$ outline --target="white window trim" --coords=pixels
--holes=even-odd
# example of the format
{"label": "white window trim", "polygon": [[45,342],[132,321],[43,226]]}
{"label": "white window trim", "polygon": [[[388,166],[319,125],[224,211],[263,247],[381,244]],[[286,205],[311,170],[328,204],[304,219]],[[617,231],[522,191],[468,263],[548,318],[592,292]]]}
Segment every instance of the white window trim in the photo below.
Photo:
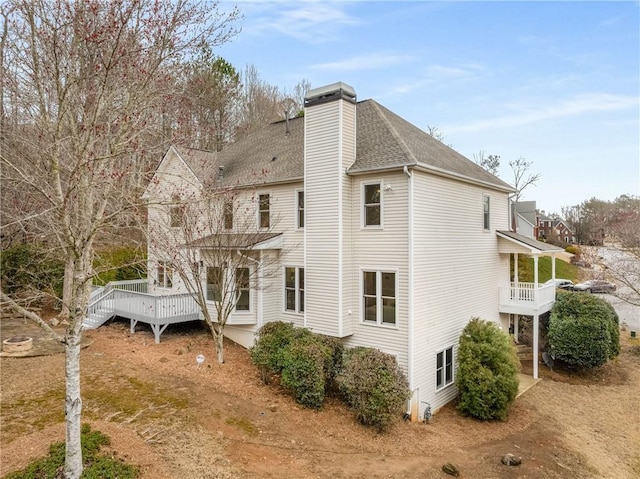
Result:
{"label": "white window trim", "polygon": [[[441,391],[455,384],[455,367],[456,349],[454,344],[436,351],[435,358],[435,385],[436,391]],[[437,358],[440,353],[443,353],[443,385],[439,386],[437,384]],[[451,381],[448,383],[446,383],[446,351],[450,349],[452,350],[451,375]]]}
{"label": "white window trim", "polygon": [[[487,194],[483,193],[482,198],[482,223],[483,231],[487,232],[491,231],[491,196]],[[489,225],[485,226],[485,216],[484,218],[485,213],[484,211],[485,199],[488,199],[489,204],[488,213],[488,224]]]}
{"label": "white window trim", "polygon": [[252,276],[253,272],[253,268],[250,266],[235,266],[232,273],[234,275],[233,282],[234,286],[236,284],[236,280],[235,275],[236,274],[235,270],[239,268],[245,268],[249,270],[249,283],[248,288],[249,304],[249,310],[237,310],[237,298],[234,299],[236,302],[234,305],[233,313],[242,315],[245,314],[253,314],[254,312],[253,310],[254,306],[253,293],[254,289],[252,288],[251,281]]}
{"label": "white window trim", "polygon": [[303,217],[304,225],[300,226],[299,221],[299,194],[302,193],[304,198],[304,188],[300,188],[295,190],[294,204],[295,204],[294,216],[295,220],[295,226],[296,230],[302,230],[306,224],[306,197],[305,200],[305,206],[303,209]]}
{"label": "white window trim", "polygon": [[[273,194],[269,191],[257,191],[256,194],[256,224],[258,230],[270,230],[273,226]],[[261,205],[260,200],[260,195],[269,195],[269,227],[262,227],[260,219],[261,214],[260,205]]]}
{"label": "white window trim", "polygon": [[[361,218],[360,223],[361,229],[372,230],[380,230],[384,229],[384,183],[382,179],[375,180],[370,180],[361,182],[360,201],[360,214]],[[380,187],[380,225],[366,225],[365,198],[365,186],[374,185],[379,183]]]}
{"label": "white window trim", "polygon": [[[300,287],[299,289],[300,282],[299,280],[300,270],[305,268],[303,266],[299,266],[285,265],[283,268],[283,313],[290,314],[300,316],[304,315],[304,311],[300,311]],[[287,292],[286,279],[287,281],[286,272],[286,268],[291,268],[295,270],[295,310],[291,310],[287,309]],[[305,292],[304,288],[302,291]]]}
{"label": "white window trim", "polygon": [[[171,260],[158,260],[156,268],[156,287],[164,289],[174,289],[175,287],[174,268]],[[167,282],[166,280],[167,274],[167,270],[171,271],[171,277],[170,281],[172,286],[166,286]],[[159,271],[162,264],[164,280],[162,284],[160,282],[160,277]]]}
{"label": "white window trim", "polygon": [[[399,293],[399,268],[373,267],[364,267],[360,268],[359,279],[359,307],[360,311],[359,318],[359,324],[390,329],[399,329],[400,296]],[[378,275],[384,272],[395,274],[395,323],[391,324],[382,322],[382,309],[377,307],[376,314],[376,322],[368,321],[364,321],[364,272],[374,272]],[[381,294],[382,282],[377,280],[376,283],[376,298],[382,300]]]}

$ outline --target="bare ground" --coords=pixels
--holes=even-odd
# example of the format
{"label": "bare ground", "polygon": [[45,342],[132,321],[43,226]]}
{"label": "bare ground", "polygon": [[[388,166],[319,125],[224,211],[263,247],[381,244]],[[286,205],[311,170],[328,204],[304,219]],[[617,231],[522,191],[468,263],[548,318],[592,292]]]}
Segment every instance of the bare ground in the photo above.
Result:
{"label": "bare ground", "polygon": [[[144,478],[446,478],[440,467],[448,461],[458,466],[462,478],[640,478],[640,341],[632,342],[623,332],[623,352],[619,358],[590,374],[570,375],[541,368],[542,381],[516,401],[507,421],[487,423],[461,417],[451,405],[438,412],[430,424],[398,422],[387,434],[379,434],[356,423],[351,412],[336,400],[329,400],[320,412],[300,408],[278,386],[263,386],[244,349],[227,342],[225,365],[217,365],[211,337],[198,326],[171,326],[157,346],[149,329],[140,327],[134,335],[129,334],[128,324],[116,322],[84,335],[93,342],[82,353],[84,420],[111,437],[111,449],[122,458],[141,466]],[[0,476],[25,466],[32,458],[45,455],[51,442],[64,439],[63,410],[63,354],[45,356],[1,359]],[[499,461],[506,452],[520,455],[524,462],[519,467],[506,467]],[[195,356],[204,353],[206,362],[197,367]]]}

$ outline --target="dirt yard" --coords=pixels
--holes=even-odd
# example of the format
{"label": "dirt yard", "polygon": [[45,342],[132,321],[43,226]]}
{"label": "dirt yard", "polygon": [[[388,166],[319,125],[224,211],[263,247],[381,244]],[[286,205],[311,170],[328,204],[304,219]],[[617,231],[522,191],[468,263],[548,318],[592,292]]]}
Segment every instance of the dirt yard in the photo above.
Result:
{"label": "dirt yard", "polygon": [[[398,422],[387,434],[380,434],[356,424],[351,413],[338,402],[330,400],[321,411],[306,410],[296,405],[280,388],[263,386],[244,349],[228,342],[225,365],[216,364],[212,340],[199,325],[170,327],[156,346],[149,328],[141,327],[131,336],[127,323],[114,322],[84,335],[93,342],[82,352],[84,420],[111,437],[113,450],[121,457],[142,467],[144,479],[190,478],[447,478],[441,468],[444,463],[456,464],[462,478],[640,478],[640,342],[623,333],[623,352],[618,359],[590,375],[570,376],[541,368],[542,381],[518,399],[506,423],[484,423],[460,417],[452,405],[440,411],[430,424]],[[1,359],[1,407],[0,476],[24,466],[34,457],[45,455],[51,442],[64,439],[63,412],[63,354],[49,356]],[[502,466],[501,457],[508,452],[523,457],[521,466]],[[198,353],[206,356],[202,366],[195,363]]]}

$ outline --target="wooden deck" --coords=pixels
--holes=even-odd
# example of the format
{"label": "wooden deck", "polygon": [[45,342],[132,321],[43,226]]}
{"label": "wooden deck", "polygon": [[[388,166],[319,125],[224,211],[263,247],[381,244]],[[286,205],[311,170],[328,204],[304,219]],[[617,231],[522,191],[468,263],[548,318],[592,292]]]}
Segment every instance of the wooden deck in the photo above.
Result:
{"label": "wooden deck", "polygon": [[112,282],[104,287],[94,291],[88,310],[87,317],[83,325],[86,329],[95,329],[111,318],[117,316],[129,319],[131,333],[135,332],[137,323],[149,324],[154,334],[156,344],[160,342],[160,336],[169,325],[184,322],[202,319],[200,309],[193,297],[188,293],[169,295],[154,295],[147,293],[147,280],[138,280],[136,281],[126,281]]}

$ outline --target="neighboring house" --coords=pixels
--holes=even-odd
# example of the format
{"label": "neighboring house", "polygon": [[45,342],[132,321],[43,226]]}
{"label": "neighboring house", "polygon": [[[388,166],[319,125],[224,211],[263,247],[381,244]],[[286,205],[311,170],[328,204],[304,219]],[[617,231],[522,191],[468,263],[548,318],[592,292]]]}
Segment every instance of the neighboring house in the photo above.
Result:
{"label": "neighboring house", "polygon": [[[506,332],[518,314],[532,315],[537,326],[539,315],[549,310],[555,299],[555,287],[546,285],[535,283],[520,283],[516,272],[519,253],[537,257],[562,250],[510,231],[509,197],[514,188],[371,99],[357,102],[354,89],[340,82],[308,92],[304,117],[274,123],[217,153],[170,147],[145,193],[149,206],[149,225],[173,223],[174,207],[163,203],[196,196],[206,189],[216,188],[236,190],[241,218],[230,218],[228,239],[245,232],[233,228],[249,219],[265,235],[249,238],[237,254],[251,255],[256,264],[269,261],[270,272],[237,293],[243,295],[225,329],[225,336],[247,347],[253,346],[256,331],[268,321],[283,320],[319,333],[341,338],[346,346],[374,347],[394,355],[407,374],[413,395],[410,409],[415,419],[427,402],[435,411],[455,397],[455,371],[460,333],[471,318],[478,317],[498,323]],[[194,319],[192,308],[159,302],[184,297],[185,287],[172,271],[171,256],[149,248],[149,279],[142,293],[127,285],[95,294],[94,325],[104,320],[106,306],[98,307],[102,298],[116,298],[110,313],[127,317],[153,325],[157,340],[168,323]],[[203,283],[225,265],[211,264],[204,242],[189,245],[201,249],[200,278]],[[140,298],[156,316],[128,312],[123,298]],[[533,374],[537,377],[537,347]],[[168,249],[186,247],[178,243]]]}
{"label": "neighboring house", "polygon": [[516,228],[515,231],[527,237],[534,239],[539,239],[538,230],[539,232],[539,219],[535,201],[512,202],[512,208],[515,215],[515,224]]}
{"label": "neighboring house", "polygon": [[575,235],[565,222],[565,221],[560,218],[547,216],[543,210],[537,212],[539,225],[537,239],[542,240],[547,240],[550,238],[554,237],[566,243],[575,243]]}

